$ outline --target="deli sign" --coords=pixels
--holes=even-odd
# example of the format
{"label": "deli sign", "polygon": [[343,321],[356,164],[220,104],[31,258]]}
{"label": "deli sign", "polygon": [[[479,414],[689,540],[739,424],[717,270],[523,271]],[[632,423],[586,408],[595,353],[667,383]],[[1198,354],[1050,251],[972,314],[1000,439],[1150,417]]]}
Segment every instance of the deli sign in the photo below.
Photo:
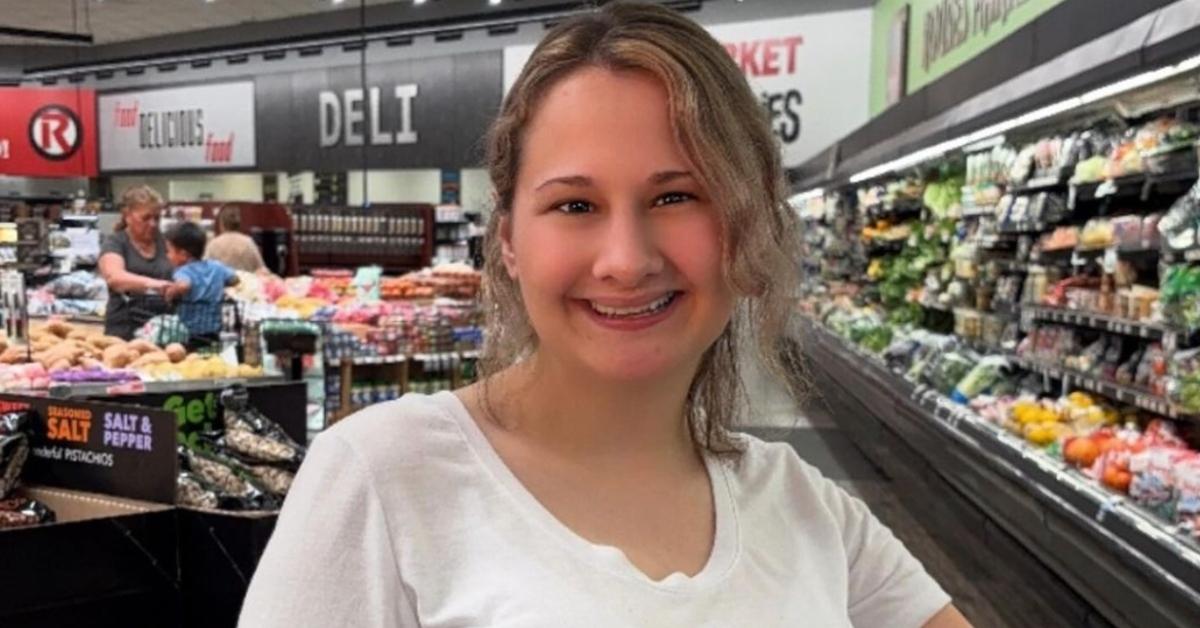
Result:
{"label": "deli sign", "polygon": [[144,91],[103,94],[99,97],[100,166],[103,171],[210,169],[256,166],[255,109],[255,88],[253,82],[247,81]]}
{"label": "deli sign", "polygon": [[501,102],[501,58],[492,51],[392,61],[265,74],[256,78],[256,99],[259,137],[258,170],[335,172],[371,168],[471,167],[481,162],[480,143]]}
{"label": "deli sign", "polygon": [[90,177],[97,175],[95,129],[95,96],[93,91],[88,89],[13,88],[0,88],[0,175],[47,177]]}

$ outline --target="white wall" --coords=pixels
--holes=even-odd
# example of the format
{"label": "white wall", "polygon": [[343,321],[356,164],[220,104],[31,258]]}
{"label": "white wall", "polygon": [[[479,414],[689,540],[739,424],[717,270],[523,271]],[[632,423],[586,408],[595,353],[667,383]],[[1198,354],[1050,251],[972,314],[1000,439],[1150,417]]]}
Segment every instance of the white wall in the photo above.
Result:
{"label": "white wall", "polygon": [[486,169],[462,169],[460,173],[460,203],[465,210],[482,212],[485,218],[489,215],[492,209],[492,187]]}
{"label": "white wall", "polygon": [[[372,203],[402,203],[406,202],[439,204],[441,200],[441,173],[439,169],[406,169],[402,170],[366,170],[367,200]],[[347,183],[348,189],[348,204],[354,206],[363,205],[363,171],[348,171]]]}
{"label": "white wall", "polygon": [[112,176],[111,183],[114,202],[119,203],[124,192],[129,188],[138,185],[148,185],[159,193],[165,199],[169,197],[170,181],[171,177],[163,176]]}
{"label": "white wall", "polygon": [[255,173],[244,174],[145,176],[113,176],[112,183],[114,198],[119,199],[125,189],[133,185],[147,184],[157,191],[167,200],[174,202],[199,201],[204,194],[211,195],[211,201],[239,201],[262,202],[263,196],[262,175]]}

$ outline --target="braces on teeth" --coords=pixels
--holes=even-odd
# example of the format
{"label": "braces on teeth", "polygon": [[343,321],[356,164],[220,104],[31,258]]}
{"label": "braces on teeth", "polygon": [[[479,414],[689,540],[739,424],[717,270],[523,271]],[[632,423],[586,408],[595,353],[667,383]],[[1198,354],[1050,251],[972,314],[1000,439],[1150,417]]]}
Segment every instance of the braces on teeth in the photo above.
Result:
{"label": "braces on teeth", "polygon": [[652,313],[662,310],[666,307],[674,300],[676,293],[673,292],[668,294],[656,301],[646,306],[635,309],[630,309],[610,308],[591,302],[592,308],[597,312],[605,316],[612,317],[629,317]]}

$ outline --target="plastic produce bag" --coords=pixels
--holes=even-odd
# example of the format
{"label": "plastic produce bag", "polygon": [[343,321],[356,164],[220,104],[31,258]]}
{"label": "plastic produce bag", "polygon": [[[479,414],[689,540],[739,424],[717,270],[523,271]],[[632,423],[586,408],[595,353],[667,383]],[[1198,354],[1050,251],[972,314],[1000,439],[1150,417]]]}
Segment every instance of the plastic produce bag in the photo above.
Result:
{"label": "plastic produce bag", "polygon": [[1197,225],[1200,221],[1200,181],[1185,194],[1175,201],[1167,212],[1158,223],[1158,227],[1161,237],[1166,249],[1180,251],[1194,247],[1197,243]]}
{"label": "plastic produce bag", "polygon": [[979,361],[977,357],[970,352],[964,350],[944,353],[935,358],[930,367],[926,372],[926,383],[933,388],[944,394],[949,395],[958,383],[963,380]]}
{"label": "plastic produce bag", "polygon": [[954,401],[965,404],[979,395],[987,393],[1003,378],[1005,369],[1009,366],[1006,358],[998,356],[987,356],[974,366],[970,371],[955,387],[951,396]]}

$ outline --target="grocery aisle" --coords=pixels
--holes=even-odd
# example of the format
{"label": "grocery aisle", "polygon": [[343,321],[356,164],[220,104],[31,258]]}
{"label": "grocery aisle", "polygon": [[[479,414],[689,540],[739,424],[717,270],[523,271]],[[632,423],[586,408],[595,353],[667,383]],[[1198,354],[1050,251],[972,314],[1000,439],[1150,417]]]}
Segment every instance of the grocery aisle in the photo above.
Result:
{"label": "grocery aisle", "polygon": [[[800,413],[788,412],[778,405],[772,414],[759,413],[745,430],[766,440],[788,442],[804,460],[817,467],[827,477],[868,504],[874,514],[895,533],[949,594],[975,627],[1040,626],[1045,628],[1110,625],[1094,614],[1060,580],[1041,566],[1008,535],[979,520],[979,515],[949,494],[950,488],[908,468],[912,462],[901,459],[900,451],[878,466],[859,449],[852,434],[830,411],[819,390]],[[925,500],[940,502],[933,508]]]}

